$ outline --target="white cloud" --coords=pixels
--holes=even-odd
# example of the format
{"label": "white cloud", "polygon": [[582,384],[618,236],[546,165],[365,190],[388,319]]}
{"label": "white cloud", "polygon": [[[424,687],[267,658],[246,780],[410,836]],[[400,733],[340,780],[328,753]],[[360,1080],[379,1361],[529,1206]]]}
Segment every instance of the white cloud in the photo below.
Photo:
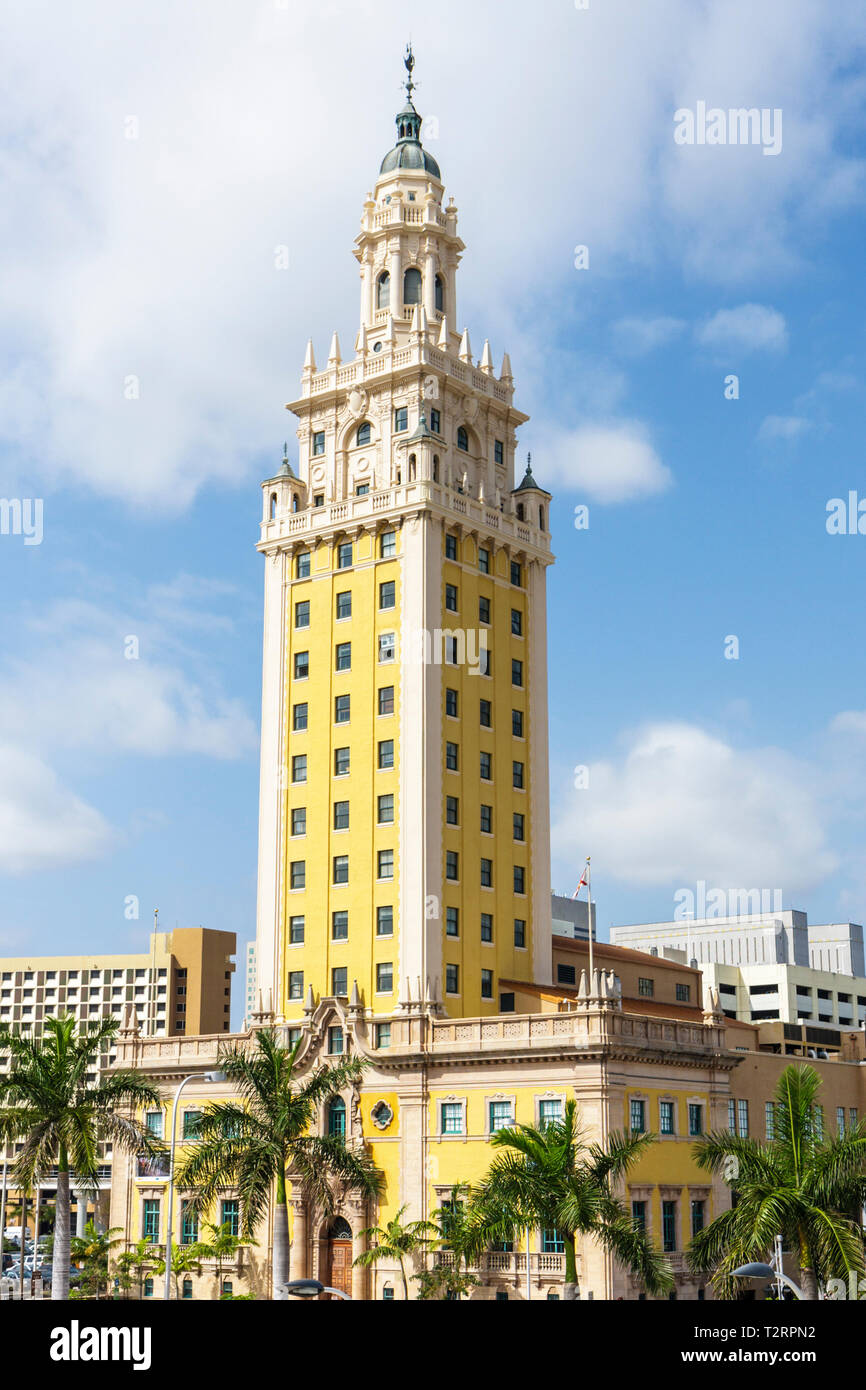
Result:
{"label": "white cloud", "polygon": [[0,745],[0,872],[11,875],[26,874],[102,857],[115,843],[114,833],[99,812],[87,804],[61,783],[54,771],[35,755],[7,745]]}
{"label": "white cloud", "polygon": [[748,303],[732,309],[718,311],[712,318],[696,329],[696,338],[701,345],[723,351],[738,351],[742,352],[765,351],[779,352],[787,347],[787,330],[784,317],[777,310],[758,304]]}
{"label": "white cloud", "polygon": [[845,711],[838,714],[831,722],[830,729],[831,733],[853,733],[857,735],[866,735],[866,711]]}
{"label": "white cloud", "polygon": [[[393,137],[407,9],[395,0],[302,0],[256,7],[215,0],[206,9],[152,0],[146,16],[104,0],[56,8],[47,27],[40,6],[9,0],[4,15],[5,98],[0,132],[3,356],[10,365],[0,386],[0,441],[10,445],[19,473],[88,487],[155,512],[181,510],[200,489],[246,482],[278,455],[287,428],[282,404],[297,388],[304,342],[312,332],[321,357],[335,325],[352,342],[358,273],[351,250],[363,198]],[[839,0],[829,9],[805,0],[731,0],[722,8],[671,0],[656,5],[532,6],[503,0],[493,26],[486,8],[446,0],[414,16],[419,109],[439,125],[430,144],[458,201],[467,251],[461,275],[461,315],[477,340],[512,349],[519,383],[527,380],[518,338],[529,362],[549,356],[551,319],[536,306],[564,302],[575,242],[588,243],[602,275],[623,260],[653,270],[668,263],[715,283],[742,283],[771,265],[784,272],[800,264],[803,224],[845,212],[862,194],[862,167],[838,138],[855,107],[857,74],[844,71],[860,22],[856,0]],[[673,110],[706,97],[722,106],[763,103],[770,73],[772,104],[785,108],[785,147],[776,161],[752,149],[682,149],[673,142]],[[522,101],[511,101],[500,74],[520,70]],[[288,245],[290,270],[274,270],[274,250]],[[123,382],[138,377],[140,399],[124,399]],[[126,139],[130,114],[139,121],[138,139]]]}
{"label": "white cloud", "polygon": [[539,457],[543,459],[543,483],[579,494],[582,500],[605,504],[629,502],[664,493],[673,484],[673,475],[660,459],[643,426],[633,421],[583,426],[570,431],[537,430]]}
{"label": "white cloud", "polygon": [[613,326],[612,332],[620,350],[634,356],[642,356],[668,344],[680,335],[686,326],[684,320],[668,316],[660,316],[652,318],[627,317],[619,320]]}
{"label": "white cloud", "polygon": [[571,790],[554,813],[553,852],[564,864],[589,851],[602,872],[630,886],[690,886],[700,881],[724,889],[781,888],[787,898],[818,883],[837,868],[837,857],[828,849],[812,768],[773,748],[739,750],[694,725],[683,723],[653,724],[631,736],[622,758],[591,765],[588,790]]}
{"label": "white cloud", "polygon": [[811,426],[811,422],[803,417],[770,415],[764,419],[760,427],[758,437],[763,440],[792,440],[807,432]]}

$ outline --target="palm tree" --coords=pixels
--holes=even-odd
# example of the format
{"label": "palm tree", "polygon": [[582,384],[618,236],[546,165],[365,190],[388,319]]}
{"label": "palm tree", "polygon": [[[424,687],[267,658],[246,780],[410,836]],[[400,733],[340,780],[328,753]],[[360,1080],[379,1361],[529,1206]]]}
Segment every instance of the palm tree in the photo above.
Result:
{"label": "palm tree", "polygon": [[[193,1273],[200,1275],[203,1259],[208,1258],[210,1252],[205,1245],[197,1243],[179,1246],[172,1242],[171,1249],[171,1275],[174,1280],[176,1300],[181,1301],[180,1282],[181,1278]],[[155,1261],[154,1272],[158,1277],[164,1276],[166,1267],[164,1255],[159,1255]]]}
{"label": "palm tree", "polygon": [[0,1081],[0,1140],[25,1140],[14,1169],[15,1179],[23,1189],[34,1185],[57,1167],[56,1220],[52,1300],[67,1300],[69,1295],[70,1229],[70,1170],[75,1172],[77,1185],[85,1194],[98,1193],[99,1144],[106,1140],[135,1154],[152,1155],[161,1146],[141,1123],[126,1112],[130,1106],[159,1103],[158,1089],[134,1070],[113,1070],[94,1084],[87,1083],[87,1073],[96,1068],[101,1053],[113,1038],[118,1026],[115,1019],[100,1020],[76,1033],[76,1020],[69,1014],[61,1019],[50,1017],[44,1021],[42,1039],[34,1039],[5,1031],[0,1034],[0,1053],[11,1053],[12,1067]]}
{"label": "palm tree", "polygon": [[233,1234],[230,1223],[219,1224],[204,1222],[204,1230],[208,1233],[202,1243],[202,1247],[206,1254],[206,1258],[216,1260],[217,1298],[222,1295],[222,1270],[224,1261],[232,1259],[242,1248],[258,1243],[250,1239],[245,1240]]}
{"label": "palm tree", "polygon": [[666,1261],[631,1217],[614,1189],[656,1139],[652,1134],[611,1133],[605,1145],[587,1143],[578,1126],[576,1101],[567,1099],[562,1118],[539,1129],[528,1125],[500,1129],[491,1138],[491,1145],[500,1150],[479,1188],[472,1192],[470,1218],[478,1250],[491,1241],[511,1241],[527,1227],[558,1231],[565,1253],[565,1300],[578,1298],[575,1248],[577,1235],[592,1237],[638,1278],[649,1293],[662,1294],[673,1288],[673,1277]]}
{"label": "palm tree", "polygon": [[443,1203],[433,1212],[431,1225],[435,1234],[433,1243],[436,1248],[447,1253],[445,1258],[438,1260],[432,1269],[426,1268],[413,1277],[419,1285],[418,1299],[424,1301],[439,1299],[459,1301],[480,1281],[471,1270],[470,1266],[478,1251],[475,1229],[463,1198],[471,1192],[468,1184],[459,1183],[452,1188],[449,1200]]}
{"label": "palm tree", "polygon": [[369,1267],[385,1259],[396,1260],[400,1267],[405,1301],[410,1298],[405,1263],[406,1258],[413,1256],[426,1248],[436,1229],[431,1222],[419,1220],[403,1224],[401,1218],[408,1207],[404,1204],[384,1227],[370,1227],[361,1233],[362,1237],[376,1242],[353,1261],[358,1266]]}
{"label": "palm tree", "polygon": [[352,1058],[318,1067],[301,1080],[294,1072],[298,1047],[281,1046],[273,1029],[257,1032],[254,1052],[232,1046],[221,1055],[220,1067],[239,1092],[240,1100],[208,1105],[197,1128],[196,1139],[178,1173],[177,1186],[191,1193],[196,1210],[207,1210],[226,1187],[237,1190],[241,1206],[241,1230],[248,1240],[264,1216],[274,1192],[273,1251],[273,1297],[288,1280],[288,1228],[287,1181],[295,1186],[327,1216],[336,1214],[335,1182],[377,1196],[382,1179],[364,1147],[348,1148],[340,1134],[323,1137],[310,1133],[320,1105],[362,1076],[363,1063]]}
{"label": "palm tree", "polygon": [[113,1269],[118,1281],[118,1286],[127,1294],[135,1281],[138,1286],[139,1299],[143,1299],[143,1288],[145,1279],[151,1274],[156,1272],[161,1260],[160,1250],[148,1237],[144,1237],[130,1248],[122,1252],[116,1259]]}
{"label": "palm tree", "polygon": [[122,1235],[123,1227],[110,1228],[106,1231],[99,1231],[92,1219],[87,1221],[83,1237],[72,1237],[70,1241],[71,1259],[80,1265],[83,1277],[79,1288],[72,1292],[78,1297],[99,1299],[103,1287],[107,1286],[109,1278],[109,1258],[111,1251],[122,1242],[114,1237]]}
{"label": "palm tree", "polygon": [[693,1238],[688,1255],[690,1266],[698,1272],[713,1271],[713,1285],[722,1297],[732,1297],[736,1286],[731,1274],[739,1265],[764,1259],[772,1251],[775,1237],[781,1233],[784,1248],[796,1252],[804,1298],[812,1300],[818,1297],[818,1281],[864,1272],[863,1240],[856,1218],[866,1199],[866,1127],[863,1122],[851,1124],[843,1135],[825,1139],[816,1097],[822,1083],[814,1067],[788,1065],[779,1078],[773,1104],[772,1137],[766,1143],[726,1132],[710,1133],[694,1145],[698,1165],[710,1173],[735,1174],[731,1182],[736,1203]]}

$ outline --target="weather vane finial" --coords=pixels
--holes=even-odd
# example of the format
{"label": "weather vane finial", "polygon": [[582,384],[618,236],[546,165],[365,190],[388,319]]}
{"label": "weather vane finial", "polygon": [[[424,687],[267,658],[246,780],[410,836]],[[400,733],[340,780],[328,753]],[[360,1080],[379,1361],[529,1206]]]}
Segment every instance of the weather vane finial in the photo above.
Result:
{"label": "weather vane finial", "polygon": [[407,45],[406,54],[404,60],[404,64],[408,74],[408,78],[406,84],[406,89],[410,102],[412,98],[412,94],[415,89],[416,85],[413,80],[413,74],[416,61],[412,47],[411,40]]}

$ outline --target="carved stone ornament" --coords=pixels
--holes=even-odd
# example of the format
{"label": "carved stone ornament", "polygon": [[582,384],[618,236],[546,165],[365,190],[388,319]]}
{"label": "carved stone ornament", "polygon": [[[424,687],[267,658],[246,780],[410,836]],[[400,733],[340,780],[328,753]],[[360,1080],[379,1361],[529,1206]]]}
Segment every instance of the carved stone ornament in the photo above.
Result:
{"label": "carved stone ornament", "polygon": [[378,1129],[383,1130],[387,1129],[393,1121],[394,1117],[394,1112],[390,1105],[383,1100],[377,1103],[373,1108],[371,1112],[371,1118],[374,1124]]}
{"label": "carved stone ornament", "polygon": [[366,414],[368,397],[367,392],[354,387],[353,390],[349,393],[347,401],[348,409],[352,418],[357,419]]}

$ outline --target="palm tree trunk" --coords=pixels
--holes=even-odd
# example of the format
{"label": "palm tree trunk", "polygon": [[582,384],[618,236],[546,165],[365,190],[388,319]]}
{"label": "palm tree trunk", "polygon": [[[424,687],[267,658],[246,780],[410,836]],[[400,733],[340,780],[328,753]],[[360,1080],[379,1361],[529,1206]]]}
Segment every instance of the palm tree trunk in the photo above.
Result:
{"label": "palm tree trunk", "polygon": [[804,1300],[815,1301],[818,1299],[818,1288],[814,1270],[811,1268],[801,1266],[800,1273],[800,1286],[802,1290]]}
{"label": "palm tree trunk", "polygon": [[[563,1238],[565,1258],[565,1276],[563,1296],[564,1301],[577,1301],[579,1297],[579,1291],[576,1267],[575,1241],[573,1236],[565,1234]],[[527,1251],[527,1260],[531,1257]]]}
{"label": "palm tree trunk", "polygon": [[404,1256],[400,1255],[400,1264],[404,1294],[404,1300],[409,1301],[409,1294],[408,1283],[405,1268]]}
{"label": "palm tree trunk", "polygon": [[272,1268],[273,1300],[282,1298],[281,1286],[288,1282],[289,1274],[288,1265],[289,1243],[288,1214],[285,1175],[281,1170],[277,1180],[274,1217]]}
{"label": "palm tree trunk", "polygon": [[61,1150],[58,1163],[55,1234],[53,1252],[53,1275],[51,1297],[53,1301],[66,1301],[69,1297],[70,1269],[70,1200],[68,1160],[65,1151]]}

